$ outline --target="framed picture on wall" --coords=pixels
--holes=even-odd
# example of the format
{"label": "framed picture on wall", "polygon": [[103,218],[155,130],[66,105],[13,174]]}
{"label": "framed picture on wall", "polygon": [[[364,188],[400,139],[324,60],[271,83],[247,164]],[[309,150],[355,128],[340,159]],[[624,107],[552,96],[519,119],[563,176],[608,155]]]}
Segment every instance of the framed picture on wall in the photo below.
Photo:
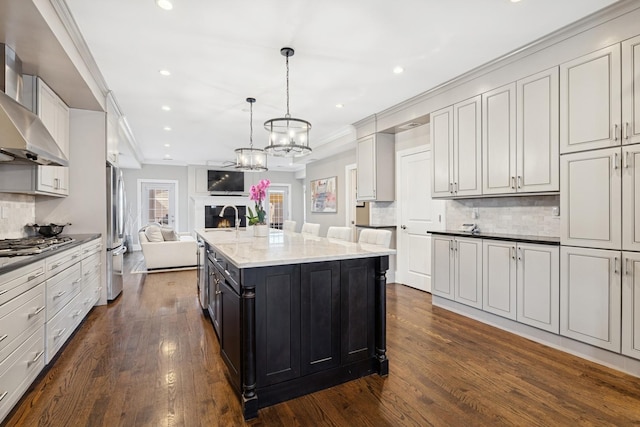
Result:
{"label": "framed picture on wall", "polygon": [[322,213],[337,213],[337,176],[315,180],[311,180],[311,212]]}

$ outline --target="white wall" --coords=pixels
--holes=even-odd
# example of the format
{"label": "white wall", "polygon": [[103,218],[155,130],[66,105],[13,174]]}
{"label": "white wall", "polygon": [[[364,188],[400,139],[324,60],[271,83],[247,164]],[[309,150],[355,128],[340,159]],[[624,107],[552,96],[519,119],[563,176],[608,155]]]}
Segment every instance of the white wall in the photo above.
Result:
{"label": "white wall", "polygon": [[[350,150],[345,152],[337,154],[328,158],[313,162],[307,165],[305,183],[307,190],[307,202],[305,208],[306,212],[307,222],[320,224],[320,236],[325,236],[329,226],[345,226],[346,208],[347,202],[345,192],[345,181],[346,183],[345,168],[347,165],[356,163],[356,150]],[[337,176],[337,213],[315,213],[311,212],[310,190],[310,181],[327,177]],[[302,222],[298,221],[298,230]]]}

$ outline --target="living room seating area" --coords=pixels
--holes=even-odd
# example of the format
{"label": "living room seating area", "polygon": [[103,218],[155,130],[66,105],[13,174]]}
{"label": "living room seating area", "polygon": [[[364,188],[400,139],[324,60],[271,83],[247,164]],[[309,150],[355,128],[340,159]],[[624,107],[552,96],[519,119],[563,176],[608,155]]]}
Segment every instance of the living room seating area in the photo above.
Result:
{"label": "living room seating area", "polygon": [[173,228],[153,223],[147,225],[138,231],[138,235],[147,270],[197,266],[197,244],[194,238],[187,233],[176,233]]}

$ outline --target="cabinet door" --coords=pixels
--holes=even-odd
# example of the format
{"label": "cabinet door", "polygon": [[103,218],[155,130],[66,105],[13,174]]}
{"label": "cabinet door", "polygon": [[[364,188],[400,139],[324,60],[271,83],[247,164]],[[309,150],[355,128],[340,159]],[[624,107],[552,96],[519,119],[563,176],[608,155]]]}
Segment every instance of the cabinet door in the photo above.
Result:
{"label": "cabinet door", "polygon": [[374,357],[375,353],[375,288],[375,258],[366,258],[340,261],[341,313],[341,364],[344,365]]}
{"label": "cabinet door", "polygon": [[375,142],[373,136],[369,136],[358,141],[357,148],[357,200],[375,200],[375,180],[376,176],[375,163]]}
{"label": "cabinet door", "polygon": [[621,276],[620,271],[621,253],[616,251],[569,247],[563,246],[561,250],[560,313],[560,334],[592,345],[616,352],[621,352]]}
{"label": "cabinet door", "polygon": [[620,148],[609,149],[570,154],[561,156],[561,195],[560,199],[561,209],[561,241],[563,245],[570,245],[610,249],[621,249],[621,181],[622,181]]}
{"label": "cabinet door", "polygon": [[453,106],[454,118],[454,126],[453,133],[454,137],[453,156],[454,162],[453,187],[454,195],[461,196],[478,195],[482,194],[482,178],[481,169],[482,165],[481,120],[481,97],[477,96]]}
{"label": "cabinet door", "polygon": [[454,278],[455,282],[454,291],[455,293],[454,297],[455,301],[481,309],[482,305],[482,240],[473,238],[455,238],[455,267]]}
{"label": "cabinet door", "polygon": [[221,354],[229,370],[229,373],[233,384],[237,390],[241,390],[240,376],[241,368],[241,342],[242,338],[241,333],[240,296],[224,281],[220,283],[221,299],[221,312],[222,320],[221,324],[220,347]]}
{"label": "cabinet door", "polygon": [[518,81],[516,98],[517,106],[516,129],[517,133],[516,144],[517,171],[516,184],[518,192],[544,192],[559,191],[559,76],[558,67],[551,69]]}
{"label": "cabinet door", "polygon": [[554,246],[518,243],[517,248],[517,321],[532,326],[557,334],[559,333],[559,283],[560,279],[559,272],[559,247]]}
{"label": "cabinet door", "polygon": [[[258,388],[300,377],[300,342],[301,338],[300,319],[300,265],[284,265],[271,267],[249,269],[245,274],[243,282],[255,284],[256,334],[256,370]],[[226,320],[224,313],[225,308],[223,299],[223,328]]]}
{"label": "cabinet door", "polygon": [[301,374],[305,375],[339,366],[340,362],[341,325],[340,318],[340,262],[335,260],[330,262],[301,264]]}
{"label": "cabinet door", "polygon": [[430,137],[432,148],[432,198],[453,196],[453,107],[451,106],[433,113],[430,116]]}
{"label": "cabinet door", "polygon": [[622,291],[622,353],[628,356],[640,359],[640,254],[633,252],[623,252],[623,257],[624,263],[623,268]]}
{"label": "cabinet door", "polygon": [[454,242],[452,238],[434,234],[432,237],[432,259],[431,263],[432,269],[432,294],[445,298],[454,300]]}
{"label": "cabinet door", "polygon": [[38,166],[38,190],[43,191],[51,192],[55,192],[56,186],[56,170],[54,166]]}
{"label": "cabinet door", "polygon": [[626,41],[622,43],[622,115],[623,137],[623,144],[629,144],[640,143],[640,36]]}
{"label": "cabinet door", "polygon": [[516,189],[516,109],[515,101],[516,97],[515,82],[486,93],[482,95],[482,121],[483,179],[483,194],[515,193]]}
{"label": "cabinet door", "polygon": [[620,145],[621,89],[621,82],[620,45],[616,44],[560,65],[560,149],[561,153],[573,152]]}
{"label": "cabinet door", "polygon": [[622,203],[622,222],[623,226],[622,239],[622,246],[623,250],[629,250],[640,251],[640,145],[624,146],[622,152],[622,188],[623,192]]}
{"label": "cabinet door", "polygon": [[483,292],[482,307],[485,311],[515,320],[516,316],[516,243],[512,243],[489,240],[484,240],[482,257],[483,263]]}

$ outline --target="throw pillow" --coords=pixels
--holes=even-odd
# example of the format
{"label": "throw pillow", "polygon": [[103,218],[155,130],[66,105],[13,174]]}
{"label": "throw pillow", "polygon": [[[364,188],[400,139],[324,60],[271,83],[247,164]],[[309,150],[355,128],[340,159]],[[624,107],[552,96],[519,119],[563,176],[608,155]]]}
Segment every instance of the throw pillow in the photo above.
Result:
{"label": "throw pillow", "polygon": [[161,231],[164,241],[178,241],[179,237],[172,227],[162,226]]}
{"label": "throw pillow", "polygon": [[146,227],[145,234],[149,242],[163,242],[164,240],[163,235],[161,231],[161,228],[155,225],[150,225]]}

